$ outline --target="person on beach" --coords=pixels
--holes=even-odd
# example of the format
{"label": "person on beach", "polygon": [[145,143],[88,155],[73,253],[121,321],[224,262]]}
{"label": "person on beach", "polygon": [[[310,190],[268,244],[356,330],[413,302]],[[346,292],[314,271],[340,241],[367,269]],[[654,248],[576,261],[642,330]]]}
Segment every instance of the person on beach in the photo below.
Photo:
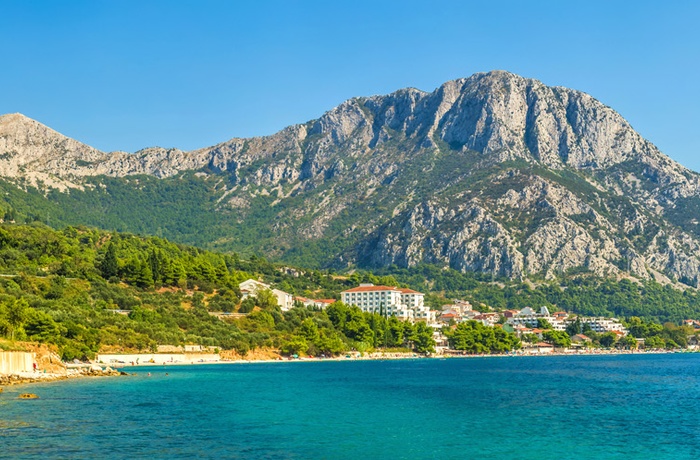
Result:
{"label": "person on beach", "polygon": [[33,364],[33,371],[36,372],[37,370],[37,364],[35,361]]}

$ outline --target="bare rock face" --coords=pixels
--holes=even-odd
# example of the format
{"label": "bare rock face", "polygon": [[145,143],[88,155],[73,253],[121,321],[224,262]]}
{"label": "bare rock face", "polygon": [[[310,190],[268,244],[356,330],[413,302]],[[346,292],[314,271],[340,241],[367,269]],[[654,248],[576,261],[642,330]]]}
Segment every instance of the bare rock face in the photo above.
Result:
{"label": "bare rock face", "polygon": [[[700,233],[681,211],[700,199],[700,176],[671,160],[638,134],[618,113],[583,92],[545,85],[501,70],[447,82],[431,93],[409,88],[388,95],[353,98],[308,123],[288,127],[271,136],[232,140],[190,152],[153,147],[132,154],[99,152],[18,114],[0,116],[0,177],[62,190],[83,185],[85,178],[102,175],[118,177],[143,174],[165,179],[187,171],[227,179],[212,200],[241,218],[228,220],[226,225],[244,225],[257,216],[267,216],[265,226],[274,232],[275,257],[282,258],[312,242],[334,250],[323,263],[339,266],[410,266],[427,263],[512,277],[543,276],[550,278],[585,270],[602,276],[633,275],[697,285],[700,278]],[[262,212],[251,203],[259,196],[272,197],[269,212]],[[271,241],[244,242],[265,253]]]}

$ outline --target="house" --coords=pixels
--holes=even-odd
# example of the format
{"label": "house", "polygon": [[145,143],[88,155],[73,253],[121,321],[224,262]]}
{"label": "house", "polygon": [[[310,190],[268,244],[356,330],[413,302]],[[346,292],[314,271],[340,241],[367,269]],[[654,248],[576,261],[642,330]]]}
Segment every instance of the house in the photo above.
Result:
{"label": "house", "polygon": [[273,294],[277,297],[278,304],[282,311],[287,311],[291,310],[294,306],[293,300],[293,296],[290,294],[285,292],[278,289],[272,289]]}
{"label": "house", "polygon": [[455,312],[460,315],[464,315],[465,313],[473,310],[471,303],[469,301],[465,301],[457,299],[453,300],[453,304],[447,305],[442,306],[442,311],[451,311]]}
{"label": "house", "polygon": [[267,290],[271,290],[271,286],[253,279],[249,279],[244,281],[239,284],[239,288],[242,294],[242,300],[250,296],[255,296],[259,291],[267,289]]}
{"label": "house", "polygon": [[242,299],[245,299],[250,296],[255,296],[259,291],[266,290],[270,290],[277,299],[277,303],[282,311],[287,311],[292,309],[294,305],[294,301],[292,295],[281,290],[271,288],[271,286],[253,279],[249,279],[240,283],[239,288],[242,295]]}
{"label": "house", "polygon": [[452,321],[458,322],[461,318],[456,312],[450,311],[446,311],[448,312],[443,312],[437,319],[441,322],[447,324],[448,324]]}
{"label": "house", "polygon": [[592,341],[589,337],[583,334],[577,334],[572,337],[571,338],[571,342],[574,343],[588,343]]}
{"label": "house", "polygon": [[334,299],[310,299],[302,297],[294,297],[293,301],[302,303],[304,306],[309,307],[316,308],[324,310],[330,305],[337,301]]}
{"label": "house", "polygon": [[545,342],[540,342],[535,344],[530,345],[526,345],[523,350],[527,353],[532,354],[545,354],[554,352],[554,348],[552,345]]}
{"label": "house", "polygon": [[484,325],[493,327],[497,323],[501,316],[497,313],[484,313],[474,317],[474,320],[481,322]]}
{"label": "house", "polygon": [[316,301],[315,299],[316,305],[316,306],[324,310],[329,306],[338,301],[335,299],[317,299]]}

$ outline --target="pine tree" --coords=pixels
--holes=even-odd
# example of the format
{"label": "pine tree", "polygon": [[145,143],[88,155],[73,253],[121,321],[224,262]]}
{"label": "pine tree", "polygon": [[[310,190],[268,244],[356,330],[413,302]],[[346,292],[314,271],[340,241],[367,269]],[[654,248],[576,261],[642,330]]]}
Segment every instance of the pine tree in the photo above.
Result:
{"label": "pine tree", "polygon": [[116,249],[113,243],[109,242],[107,249],[106,254],[99,267],[102,274],[103,278],[108,279],[118,276],[118,263],[116,255]]}
{"label": "pine tree", "polygon": [[153,279],[156,282],[162,280],[162,255],[160,252],[157,254],[155,250],[152,249],[149,254],[148,259],[148,264],[149,264]]}
{"label": "pine tree", "polygon": [[146,261],[142,261],[138,264],[134,279],[136,286],[142,288],[148,288],[154,285],[153,275],[149,263]]}

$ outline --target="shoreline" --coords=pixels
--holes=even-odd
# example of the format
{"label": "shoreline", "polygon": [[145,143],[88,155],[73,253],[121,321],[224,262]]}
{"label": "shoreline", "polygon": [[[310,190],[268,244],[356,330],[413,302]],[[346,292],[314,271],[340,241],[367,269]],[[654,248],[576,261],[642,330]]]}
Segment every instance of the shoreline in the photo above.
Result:
{"label": "shoreline", "polygon": [[640,355],[681,354],[700,353],[700,350],[682,350],[676,351],[668,350],[633,351],[625,350],[597,350],[584,352],[561,352],[557,351],[542,353],[529,353],[521,352],[497,354],[464,354],[458,353],[423,355],[415,354],[385,353],[377,352],[349,357],[345,356],[329,357],[317,357],[281,358],[275,359],[223,359],[215,361],[169,362],[154,363],[146,362],[134,363],[109,363],[114,369],[121,369],[150,367],[191,366],[225,364],[285,363],[298,362],[343,362],[368,361],[434,359],[453,359],[492,358],[564,356],[607,356]]}
{"label": "shoreline", "polygon": [[0,389],[17,385],[21,385],[39,383],[49,383],[82,378],[101,377],[109,377],[125,375],[125,373],[117,370],[109,366],[104,367],[95,365],[88,365],[81,368],[66,368],[66,372],[55,372],[27,371],[10,374],[0,374]]}
{"label": "shoreline", "polygon": [[498,354],[465,354],[457,353],[426,355],[394,353],[374,353],[362,355],[330,357],[323,358],[317,357],[284,358],[274,359],[227,359],[215,361],[171,362],[152,363],[148,362],[133,363],[87,364],[73,367],[69,364],[65,373],[24,372],[0,375],[0,387],[41,383],[49,383],[83,378],[98,377],[121,376],[130,375],[126,371],[130,368],[157,368],[177,366],[226,365],[265,364],[276,363],[331,362],[379,361],[402,360],[437,359],[443,360],[450,359],[472,359],[565,356],[612,356],[635,355],[685,354],[700,353],[700,350],[659,350],[641,351],[619,350],[600,350],[581,352],[564,352],[528,353],[522,352]]}

